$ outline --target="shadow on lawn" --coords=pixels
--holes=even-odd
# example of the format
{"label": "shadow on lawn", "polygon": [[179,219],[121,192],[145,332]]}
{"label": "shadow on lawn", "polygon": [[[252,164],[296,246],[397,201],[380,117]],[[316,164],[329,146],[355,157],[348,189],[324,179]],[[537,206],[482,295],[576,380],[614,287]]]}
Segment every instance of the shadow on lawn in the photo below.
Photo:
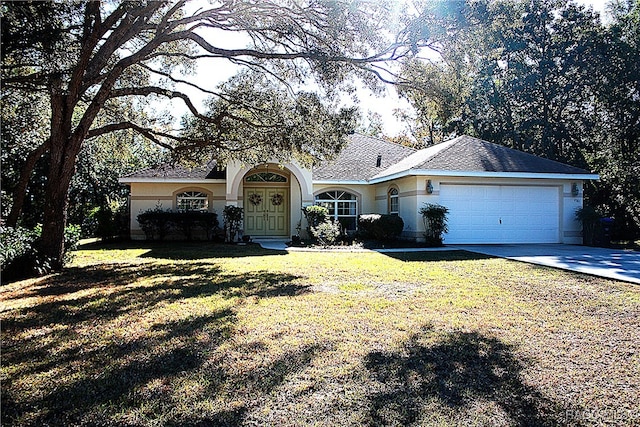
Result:
{"label": "shadow on lawn", "polygon": [[214,258],[230,258],[260,256],[282,256],[287,252],[264,249],[258,244],[253,243],[244,245],[217,243],[206,241],[129,241],[127,242],[96,242],[83,245],[78,249],[83,250],[117,249],[121,250],[134,249],[147,249],[149,251],[139,257],[144,258],[150,258],[174,260],[198,260]]}
{"label": "shadow on lawn", "polygon": [[422,262],[455,261],[466,261],[490,259],[494,259],[494,257],[478,253],[464,251],[462,250],[445,250],[441,251],[408,252],[384,252],[383,254],[387,256],[401,261],[410,262]]}
{"label": "shadow on lawn", "polygon": [[[473,412],[472,405],[478,401],[483,408],[489,408],[488,401],[497,406],[507,417],[506,424],[522,426],[541,426],[562,425],[562,408],[558,404],[543,396],[541,392],[524,382],[521,373],[526,365],[513,354],[511,347],[492,337],[488,337],[476,332],[453,331],[431,345],[422,345],[419,340],[430,333],[426,327],[423,332],[415,335],[407,342],[404,349],[395,353],[372,352],[366,357],[365,364],[376,380],[384,385],[383,391],[370,395],[371,407],[369,417],[370,425],[402,425],[419,424],[422,416],[429,416],[425,408],[449,408],[454,416],[462,417],[458,421],[464,420],[465,408]],[[480,413],[491,418],[492,414]]]}
{"label": "shadow on lawn", "polygon": [[[151,406],[170,404],[177,391],[171,388],[192,372],[206,370],[210,395],[215,396],[219,388],[232,381],[238,387],[252,387],[254,392],[267,393],[283,381],[290,372],[304,368],[312,359],[318,348],[303,348],[284,355],[248,377],[235,378],[225,371],[226,361],[212,357],[218,347],[234,335],[237,307],[248,297],[268,298],[297,295],[309,291],[295,283],[296,276],[260,272],[238,275],[222,275],[215,265],[194,263],[174,265],[144,263],[107,265],[70,269],[42,280],[26,296],[40,296],[45,298],[27,307],[3,312],[3,366],[14,366],[3,382],[2,405],[2,424],[55,425],[84,424],[100,425],[111,422],[115,414],[147,406],[162,414],[167,408]],[[217,305],[178,319],[164,319],[152,314],[154,307],[206,296],[216,296]],[[219,425],[243,416],[245,409],[239,408],[218,415],[204,422]],[[22,380],[40,378],[51,378],[43,381],[29,394],[18,385]],[[36,331],[37,338],[14,338],[28,330]],[[198,420],[182,420],[176,424],[198,425]],[[96,337],[88,341],[87,332],[96,330]],[[126,320],[129,315],[133,323],[129,326]],[[146,326],[144,319],[151,315]]]}
{"label": "shadow on lawn", "polygon": [[225,298],[242,297],[272,297],[297,295],[308,291],[308,287],[295,284],[297,276],[264,272],[236,275],[221,275],[219,267],[214,264],[193,262],[186,264],[103,264],[89,267],[67,268],[62,273],[45,278],[29,291],[21,294],[15,298],[36,297],[52,297],[30,307],[21,316],[4,320],[4,328],[27,328],[55,323],[72,325],[94,318],[104,321],[128,313],[148,309],[160,303],[165,303],[185,298],[219,295]]}

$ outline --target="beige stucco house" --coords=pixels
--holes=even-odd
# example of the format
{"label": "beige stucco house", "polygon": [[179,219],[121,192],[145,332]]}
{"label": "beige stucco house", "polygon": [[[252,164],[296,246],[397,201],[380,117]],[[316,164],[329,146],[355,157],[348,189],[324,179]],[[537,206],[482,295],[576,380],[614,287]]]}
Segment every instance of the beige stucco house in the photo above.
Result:
{"label": "beige stucco house", "polygon": [[226,204],[244,208],[244,234],[254,237],[288,238],[306,228],[302,207],[314,204],[326,205],[334,219],[340,221],[347,230],[355,230],[358,215],[368,213],[388,213],[400,215],[405,223],[403,238],[420,239],[425,231],[419,209],[425,203],[438,203],[449,208],[449,232],[443,237],[446,244],[545,243],[581,243],[581,226],[574,218],[575,212],[583,203],[583,182],[599,178],[587,171],[467,136],[462,136],[422,150],[417,150],[372,137],[355,134],[349,137],[349,143],[335,159],[312,169],[294,163],[282,164],[267,161],[259,165],[247,166],[235,161],[220,169],[214,161],[195,169],[165,166],[140,171],[121,178],[120,182],[130,186],[131,235],[132,239],[144,239],[144,234],[135,219],[140,212],[160,206],[164,209],[197,209],[214,211],[221,215]]}

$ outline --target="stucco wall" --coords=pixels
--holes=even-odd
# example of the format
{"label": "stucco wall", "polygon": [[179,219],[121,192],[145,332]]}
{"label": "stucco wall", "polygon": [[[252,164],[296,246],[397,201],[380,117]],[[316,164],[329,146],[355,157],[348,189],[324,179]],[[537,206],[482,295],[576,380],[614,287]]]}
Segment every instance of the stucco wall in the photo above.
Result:
{"label": "stucco wall", "polygon": [[176,207],[176,194],[186,191],[202,191],[209,195],[209,211],[218,213],[218,220],[222,222],[222,211],[225,205],[225,182],[207,183],[193,182],[177,183],[155,182],[152,183],[146,182],[139,183],[135,182],[130,184],[130,213],[131,235],[131,239],[144,239],[145,237],[137,221],[137,217],[141,212],[158,207],[164,210],[174,210]]}

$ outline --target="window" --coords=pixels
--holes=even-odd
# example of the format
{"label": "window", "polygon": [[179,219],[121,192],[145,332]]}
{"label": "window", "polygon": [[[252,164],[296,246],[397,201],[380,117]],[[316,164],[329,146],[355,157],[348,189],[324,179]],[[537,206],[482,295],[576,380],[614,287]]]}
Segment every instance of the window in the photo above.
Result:
{"label": "window", "polygon": [[287,182],[287,178],[282,175],[270,172],[259,172],[248,176],[245,179],[246,182],[261,183],[283,183]]}
{"label": "window", "polygon": [[208,211],[208,197],[205,193],[197,191],[186,191],[181,193],[177,194],[176,199],[176,205],[178,210],[185,211]]}
{"label": "window", "polygon": [[315,198],[316,204],[327,208],[332,219],[339,221],[344,229],[350,231],[355,231],[357,223],[357,197],[350,193],[343,191],[330,191],[319,194]]}
{"label": "window", "polygon": [[389,214],[393,214],[397,215],[399,212],[399,193],[397,188],[391,188],[388,192],[388,206]]}

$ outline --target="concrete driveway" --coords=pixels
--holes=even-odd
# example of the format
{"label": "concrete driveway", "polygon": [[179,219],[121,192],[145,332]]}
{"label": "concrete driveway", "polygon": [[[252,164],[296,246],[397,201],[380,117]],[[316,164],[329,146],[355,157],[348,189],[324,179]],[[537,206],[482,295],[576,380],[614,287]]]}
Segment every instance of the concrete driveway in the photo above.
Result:
{"label": "concrete driveway", "polygon": [[531,245],[456,245],[452,247],[483,254],[563,269],[574,271],[607,278],[640,284],[640,252],[624,250],[557,244],[533,244]]}

